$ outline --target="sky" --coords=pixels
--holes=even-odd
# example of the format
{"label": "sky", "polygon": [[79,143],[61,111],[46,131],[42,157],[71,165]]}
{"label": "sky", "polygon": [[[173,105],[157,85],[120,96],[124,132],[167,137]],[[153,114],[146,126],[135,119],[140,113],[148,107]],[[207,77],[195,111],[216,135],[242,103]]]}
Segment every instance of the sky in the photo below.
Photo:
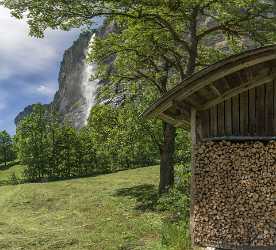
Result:
{"label": "sky", "polygon": [[22,111],[28,105],[35,103],[50,103],[53,99],[55,93],[58,88],[58,75],[60,63],[62,59],[64,51],[72,45],[73,41],[77,39],[80,31],[76,29],[68,32],[58,31],[47,31],[44,39],[33,38],[28,35],[29,29],[27,24],[22,20],[18,20],[11,16],[8,9],[0,6],[0,130],[7,130],[10,134],[15,134],[15,128],[14,119],[18,113]]}

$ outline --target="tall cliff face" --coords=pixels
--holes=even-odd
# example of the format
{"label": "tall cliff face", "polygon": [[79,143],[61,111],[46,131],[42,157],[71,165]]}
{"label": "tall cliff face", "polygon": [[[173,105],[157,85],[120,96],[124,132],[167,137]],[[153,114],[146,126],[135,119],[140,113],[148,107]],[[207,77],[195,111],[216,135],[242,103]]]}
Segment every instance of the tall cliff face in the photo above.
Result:
{"label": "tall cliff face", "polygon": [[[62,122],[68,122],[77,129],[82,128],[86,123],[91,109],[95,103],[97,92],[97,87],[101,84],[106,84],[102,81],[96,80],[90,80],[94,75],[96,71],[96,64],[86,64],[86,57],[89,47],[93,42],[96,36],[104,37],[111,32],[116,32],[117,26],[113,23],[104,23],[104,25],[98,29],[98,31],[94,34],[90,32],[82,33],[72,46],[65,51],[62,62],[61,63],[58,82],[59,87],[51,104],[45,106],[58,112],[61,118]],[[32,112],[32,105],[30,105],[21,112],[19,114],[15,119],[16,126],[19,121]],[[113,57],[105,63],[112,65]]]}
{"label": "tall cliff face", "polygon": [[90,77],[95,73],[96,65],[88,65],[86,62],[86,56],[90,42],[93,42],[94,36],[90,33],[82,33],[79,38],[70,48],[65,51],[59,74],[59,88],[52,103],[52,107],[61,115],[63,121],[67,121],[75,127],[80,128],[84,126],[89,115],[90,110],[94,103],[98,81],[90,81]]}

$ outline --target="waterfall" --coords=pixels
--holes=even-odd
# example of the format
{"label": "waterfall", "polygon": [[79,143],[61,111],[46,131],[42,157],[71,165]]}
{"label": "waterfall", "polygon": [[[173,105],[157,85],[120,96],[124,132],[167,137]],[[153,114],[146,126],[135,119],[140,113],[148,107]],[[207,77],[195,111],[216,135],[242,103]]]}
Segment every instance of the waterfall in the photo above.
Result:
{"label": "waterfall", "polygon": [[[85,63],[85,67],[83,72],[82,91],[85,103],[84,104],[84,113],[85,115],[84,120],[85,118],[84,124],[87,125],[88,119],[90,114],[91,108],[95,105],[96,101],[96,96],[99,80],[91,80],[95,75],[96,73],[97,65],[94,63],[89,64]],[[93,44],[95,40],[97,34],[93,34],[89,43],[90,48]],[[86,49],[85,54],[88,54],[89,50],[90,49]]]}

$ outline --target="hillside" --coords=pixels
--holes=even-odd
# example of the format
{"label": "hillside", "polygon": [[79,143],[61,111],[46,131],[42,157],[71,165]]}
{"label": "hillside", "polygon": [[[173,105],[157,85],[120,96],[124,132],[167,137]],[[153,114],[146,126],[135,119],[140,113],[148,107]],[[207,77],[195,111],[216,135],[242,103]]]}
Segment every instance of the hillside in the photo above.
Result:
{"label": "hillside", "polygon": [[40,184],[25,184],[14,186],[6,186],[2,184],[13,171],[19,172],[21,167],[15,166],[10,169],[0,171],[0,178],[2,185],[0,189],[0,249],[86,249],[105,250],[118,249],[122,250],[133,249],[158,249],[162,214],[150,210],[151,204],[155,202],[158,179],[158,167],[143,168],[125,171],[109,175]]}

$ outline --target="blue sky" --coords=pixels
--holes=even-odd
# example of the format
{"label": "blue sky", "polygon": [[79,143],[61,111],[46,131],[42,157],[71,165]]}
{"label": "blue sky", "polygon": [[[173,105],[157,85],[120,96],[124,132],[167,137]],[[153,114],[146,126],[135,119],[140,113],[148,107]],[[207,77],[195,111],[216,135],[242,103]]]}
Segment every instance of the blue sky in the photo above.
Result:
{"label": "blue sky", "polygon": [[47,31],[44,39],[33,38],[28,36],[28,26],[24,21],[16,19],[10,16],[9,11],[0,6],[0,130],[6,129],[9,133],[14,134],[15,130],[14,119],[17,114],[24,109],[27,105],[35,103],[48,103],[52,101],[54,94],[58,87],[58,73],[61,60],[65,49],[71,46],[74,40],[76,40],[79,34],[80,30],[73,30],[69,32],[55,31]]}

